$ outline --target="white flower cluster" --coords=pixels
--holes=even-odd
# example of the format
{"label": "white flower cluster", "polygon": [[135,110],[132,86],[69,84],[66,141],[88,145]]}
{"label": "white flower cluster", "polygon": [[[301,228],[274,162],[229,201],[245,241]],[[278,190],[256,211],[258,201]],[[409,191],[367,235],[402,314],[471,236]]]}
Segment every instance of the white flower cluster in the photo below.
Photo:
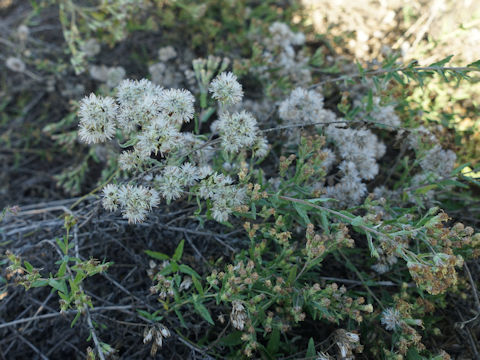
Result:
{"label": "white flower cluster", "polygon": [[166,166],[160,175],[157,175],[154,181],[155,186],[163,197],[169,202],[180,198],[189,186],[190,192],[195,194],[204,199],[208,199],[212,201],[212,217],[219,222],[227,221],[229,216],[236,208],[244,203],[246,196],[246,192],[244,188],[233,185],[233,180],[228,176],[214,172],[209,166],[205,166],[197,167],[190,163],[185,163],[181,166]]}
{"label": "white flower cluster", "polygon": [[108,67],[104,65],[92,65],[89,69],[90,76],[95,80],[102,82],[106,84],[108,88],[113,88],[119,85],[121,81],[125,78],[126,72],[124,68],[119,66],[120,67]]}
{"label": "white flower cluster", "polygon": [[288,52],[294,52],[292,46],[297,46],[305,44],[305,35],[299,32],[294,34],[291,30],[286,23],[276,22],[270,25],[269,30],[271,37],[267,42],[270,47],[279,46],[283,48]]}
{"label": "white flower cluster", "polygon": [[151,354],[152,357],[155,357],[155,352],[156,354],[157,349],[162,347],[164,339],[166,339],[171,336],[169,329],[162,324],[158,323],[153,326],[145,328],[143,335],[144,336],[143,343],[146,344],[154,340],[152,347]]}
{"label": "white flower cluster", "polygon": [[147,80],[134,81],[130,80],[123,80],[117,88],[116,100],[110,97],[98,97],[93,94],[81,101],[79,113],[80,121],[79,135],[81,140],[87,143],[98,143],[113,139],[117,129],[127,135],[133,132],[136,142],[133,151],[123,153],[120,158],[120,165],[122,169],[129,170],[148,159],[152,153],[168,153],[180,145],[182,137],[179,130],[182,123],[190,121],[193,117],[194,111],[194,96],[186,90],[179,90],[175,89],[165,90],[153,84]]}
{"label": "white flower cluster", "polygon": [[[415,199],[420,196],[427,207],[433,207],[436,193],[435,188],[417,194],[416,190],[425,186],[437,183],[439,179],[449,176],[453,171],[457,157],[453,151],[444,149],[438,144],[426,152],[419,162],[421,171],[413,176],[410,181],[410,187],[407,191],[408,199]],[[397,201],[401,201],[402,197],[402,189],[398,190],[390,190],[383,186],[379,186],[374,191],[374,196],[378,199],[382,197]],[[429,131],[422,127],[420,131],[416,133],[416,137],[420,134],[433,141],[437,140]],[[450,187],[452,185],[442,185],[443,189]],[[406,140],[409,141],[415,138],[413,137]],[[419,144],[414,145],[419,147]]]}
{"label": "white flower cluster", "polygon": [[90,38],[81,44],[80,49],[86,56],[91,57],[92,57],[98,54],[101,50],[101,46],[97,39],[93,38]]}
{"label": "white flower cluster", "polygon": [[296,88],[291,93],[287,99],[280,103],[279,110],[279,116],[284,122],[303,123],[329,122],[335,120],[335,114],[331,111],[324,108],[323,96],[319,93],[313,90],[306,90],[302,88]]}
{"label": "white flower cluster", "polygon": [[171,88],[181,88],[184,83],[193,91],[196,83],[194,74],[190,67],[191,62],[193,59],[193,54],[186,50],[185,48],[180,56],[172,46],[166,46],[158,49],[158,57],[160,61],[152,64],[149,66],[149,70],[151,77],[151,81],[155,84]]}
{"label": "white flower cluster", "polygon": [[222,113],[215,128],[220,134],[222,141],[222,146],[226,151],[235,153],[240,151],[243,148],[251,147],[257,138],[258,128],[256,119],[249,113],[244,111],[231,114],[227,112]]}
{"label": "white flower cluster", "polygon": [[361,178],[354,163],[350,161],[344,161],[338,166],[343,176],[338,183],[333,186],[329,186],[325,187],[326,196],[329,198],[333,198],[338,200],[338,205],[348,207],[360,203],[367,191],[366,185],[363,183]]}
{"label": "white flower cluster", "polygon": [[[410,184],[413,188],[413,192],[409,192],[412,198],[419,195],[414,193],[415,189],[427,185],[437,182],[441,178],[449,176],[453,170],[457,158],[455,153],[450,150],[445,150],[438,144],[437,144],[425,153],[424,157],[420,160],[419,165],[423,171],[413,176]],[[435,198],[435,190],[433,189],[421,193],[421,195],[427,206],[433,206],[432,202]]]}
{"label": "white flower cluster", "polygon": [[[313,90],[307,90],[297,87],[279,106],[279,116],[285,123],[293,125],[298,124],[313,124],[318,123],[317,127],[322,127],[328,142],[334,144],[335,152],[327,148],[321,150],[327,154],[323,166],[327,172],[336,162],[343,177],[334,185],[325,187],[327,197],[335,198],[340,206],[350,206],[359,204],[368,191],[362,180],[373,180],[380,170],[377,161],[386,153],[386,147],[377,137],[374,133],[366,129],[356,129],[348,127],[341,127],[342,119],[337,119],[335,113],[324,108],[323,95]],[[294,128],[289,131],[289,140],[296,139],[300,136],[300,128]],[[392,107],[387,107],[383,115],[388,115],[389,119],[397,119]],[[313,189],[321,189],[323,184],[314,184]]]}
{"label": "white flower cluster", "polygon": [[158,189],[163,197],[169,202],[177,199],[181,197],[186,187],[194,186],[196,182],[204,179],[213,173],[212,169],[208,166],[198,167],[188,162],[180,166],[167,166],[163,169],[162,174],[156,176],[155,181]]}
{"label": "white flower cluster", "polygon": [[122,81],[116,89],[116,99],[120,105],[120,109],[117,121],[120,128],[127,133],[131,131],[136,130],[139,125],[143,126],[149,124],[158,114],[158,109],[152,109],[151,106],[154,99],[158,101],[162,94],[163,89],[153,84],[149,81],[144,79],[137,81],[127,79],[127,80]]}
{"label": "white flower cluster", "polygon": [[391,129],[388,130],[394,130],[392,129],[397,128],[401,125],[401,121],[397,114],[396,114],[394,105],[390,104],[383,106],[380,103],[381,99],[378,97],[374,97],[373,100],[374,109],[370,112],[369,116],[373,118],[374,122],[379,123],[385,125]]}
{"label": "white flower cluster", "polygon": [[455,164],[457,158],[455,153],[450,150],[445,150],[438,144],[431,149],[427,151],[424,158],[420,161],[420,165],[424,171],[433,173],[441,177],[445,177],[450,175],[454,168]]}
{"label": "white flower cluster", "polygon": [[125,185],[118,186],[113,184],[109,184],[103,188],[103,199],[102,203],[105,209],[112,211],[114,211],[121,207],[123,216],[125,218],[131,223],[137,223],[145,220],[147,213],[159,204],[159,196],[156,190],[141,186]]}
{"label": "white flower cluster", "polygon": [[242,88],[234,74],[229,72],[220,74],[211,82],[209,90],[212,94],[212,97],[218,101],[220,106],[220,112],[219,120],[214,122],[212,125],[213,132],[218,132],[220,136],[223,149],[228,152],[237,153],[245,148],[252,149],[255,156],[260,157],[264,157],[268,152],[268,143],[265,137],[260,136],[257,121],[250,112],[243,111],[231,113],[223,109],[226,106],[235,105],[240,103],[243,97],[243,93]]}
{"label": "white flower cluster", "polygon": [[[376,125],[380,124],[386,126],[386,130],[394,130],[401,126],[401,121],[396,113],[394,104],[390,104],[384,105],[381,104],[381,98],[375,95],[372,100],[372,109],[367,114],[365,110],[365,115],[368,115]],[[354,101],[355,106],[366,109],[367,102],[363,99],[358,99]]]}
{"label": "white flower cluster", "polygon": [[241,302],[236,300],[232,302],[232,310],[230,316],[230,318],[232,322],[233,327],[241,331],[243,330],[248,319],[248,317],[246,313],[245,308]]}
{"label": "white flower cluster", "polygon": [[392,308],[386,308],[382,313],[381,322],[385,327],[388,330],[393,331],[391,330],[396,330],[402,324],[403,320],[402,320],[400,312],[396,309]]}
{"label": "white flower cluster", "polygon": [[83,99],[80,104],[79,113],[80,123],[79,136],[81,140],[89,144],[104,142],[113,138],[116,130],[116,118],[118,111],[118,106],[113,98],[107,97],[97,97],[94,93]]}
{"label": "white flower cluster", "polygon": [[[133,223],[144,221],[149,210],[158,205],[161,196],[168,202],[178,199],[187,193],[209,201],[211,217],[220,222],[226,222],[230,214],[245,201],[246,193],[245,188],[233,184],[233,179],[213,171],[209,165],[216,149],[201,137],[189,132],[181,132],[181,126],[194,118],[194,96],[186,90],[176,89],[164,89],[146,80],[135,81],[123,80],[117,88],[115,97],[100,97],[93,94],[81,100],[79,114],[80,119],[79,132],[80,139],[88,144],[108,141],[117,135],[126,140],[130,148],[119,155],[118,162],[121,169],[128,171],[150,166],[154,164],[159,165],[159,161],[151,158],[152,154],[162,156],[160,163],[160,171],[141,180],[149,187],[129,185],[107,185],[103,191],[103,206],[109,211],[122,210],[123,216]],[[238,152],[244,149],[250,149],[254,156],[262,157],[268,153],[268,143],[259,133],[256,119],[250,114],[244,111],[232,113],[221,111],[223,105],[234,104],[240,101],[243,95],[242,88],[232,73],[226,73],[218,76],[210,85],[213,96],[220,104],[220,118],[216,123],[223,149],[229,152]],[[184,162],[187,156],[191,162]]]}
{"label": "white flower cluster", "polygon": [[379,255],[379,261],[375,264],[371,266],[372,270],[376,271],[377,273],[381,274],[385,273],[390,270],[391,266],[392,266],[398,262],[398,258],[393,254],[386,254],[382,247],[378,246],[376,249]]}
{"label": "white flower cluster", "polygon": [[166,62],[176,57],[177,55],[177,53],[175,49],[171,46],[167,46],[160,48],[158,51],[158,57],[160,61],[165,62]]}
{"label": "white flower cluster", "polygon": [[304,45],[306,36],[302,33],[293,33],[286,23],[275,22],[269,27],[270,37],[262,40],[265,45],[265,50],[263,54],[264,60],[267,65],[257,69],[257,74],[263,77],[268,76],[267,68],[273,68],[278,69],[280,76],[288,77],[295,83],[299,85],[307,85],[311,80],[311,73],[308,66],[310,58],[301,51],[296,52],[295,47]]}
{"label": "white flower cluster", "polygon": [[357,205],[363,198],[366,194],[367,190],[366,186],[361,180],[372,180],[378,173],[379,167],[376,161],[385,154],[386,148],[370,130],[363,129],[341,128],[334,125],[330,125],[325,130],[326,137],[335,144],[337,154],[343,160],[339,167],[340,172],[344,175],[336,185],[325,187],[327,196],[337,199],[341,206],[348,206]]}
{"label": "white flower cluster", "polygon": [[245,188],[233,185],[233,181],[230,177],[215,172],[209,177],[201,181],[199,185],[198,192],[199,196],[204,199],[208,199],[212,201],[213,205],[211,209],[212,217],[219,222],[224,222],[228,220],[228,217],[236,208],[244,203],[246,196],[246,192]]}
{"label": "white flower cluster", "polygon": [[386,152],[386,147],[384,143],[379,141],[376,135],[369,130],[364,129],[341,128],[335,125],[331,125],[326,128],[325,132],[328,139],[334,142],[338,153],[342,159],[352,162],[355,166],[361,179],[372,180],[378,174],[379,168],[377,162]]}
{"label": "white flower cluster", "polygon": [[12,71],[21,73],[25,71],[26,70],[26,66],[25,64],[20,58],[16,57],[8,57],[5,62],[6,67]]}
{"label": "white flower cluster", "polygon": [[211,82],[209,91],[212,93],[212,97],[216,100],[223,105],[233,105],[238,103],[242,101],[243,96],[243,92],[241,84],[237,80],[236,76],[230,72],[224,72],[219,75]]}

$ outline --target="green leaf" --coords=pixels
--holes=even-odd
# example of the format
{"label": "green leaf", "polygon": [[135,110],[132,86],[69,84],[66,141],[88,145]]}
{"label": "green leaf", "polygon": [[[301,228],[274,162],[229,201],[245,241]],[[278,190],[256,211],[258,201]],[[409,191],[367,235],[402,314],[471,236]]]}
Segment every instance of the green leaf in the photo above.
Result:
{"label": "green leaf", "polygon": [[29,262],[25,260],[24,263],[25,267],[27,271],[27,272],[31,273],[34,269],[34,268]]}
{"label": "green leaf", "polygon": [[257,213],[256,211],[256,207],[255,203],[252,202],[251,207],[251,211],[250,213],[253,219],[255,220],[256,218]]}
{"label": "green leaf", "polygon": [[287,283],[293,285],[294,282],[296,278],[297,274],[297,267],[295,264],[290,270],[289,275],[287,281]]}
{"label": "green leaf", "polygon": [[320,216],[322,227],[325,234],[330,234],[330,229],[328,219],[325,211],[321,211]]}
{"label": "green leaf", "polygon": [[187,326],[181,313],[176,307],[174,311],[178,318],[182,327],[187,328]]}
{"label": "green leaf", "polygon": [[182,239],[178,245],[172,257],[172,259],[176,261],[180,261],[181,258],[183,253],[184,245],[185,241]]}
{"label": "green leaf", "polygon": [[304,222],[303,225],[307,225],[311,222],[307,214],[306,207],[307,206],[297,203],[293,203],[293,206],[303,221]]}
{"label": "green leaf", "polygon": [[127,148],[136,144],[137,140],[136,138],[133,138],[127,141],[127,142],[123,144],[119,144],[119,146],[123,148]]}
{"label": "green leaf", "polygon": [[272,355],[276,354],[279,348],[280,340],[280,333],[278,329],[279,328],[274,328],[267,345],[267,351]]}
{"label": "green leaf", "polygon": [[[456,168],[455,169],[451,174],[451,175],[455,175],[461,173],[464,168],[471,165],[471,163],[469,162],[466,163],[461,165]],[[480,60],[479,61],[480,63]]]}
{"label": "green leaf", "polygon": [[81,314],[81,313],[82,312],[78,311],[73,320],[71,323],[71,328],[73,328],[73,327],[79,318]]}
{"label": "green leaf", "polygon": [[143,317],[149,320],[152,320],[154,316],[148,312],[143,310],[137,309],[135,310]]}
{"label": "green leaf", "polygon": [[309,199],[306,201],[313,203],[321,202],[338,201],[338,200],[331,198],[312,198],[314,199]]}
{"label": "green leaf", "polygon": [[180,264],[182,265],[179,265],[179,271],[185,274],[187,274],[194,278],[200,279],[201,278],[199,274],[193,269],[189,266],[184,264]]}
{"label": "green leaf", "polygon": [[48,284],[53,288],[65,294],[68,294],[68,289],[66,284],[64,280],[59,281],[55,279],[51,278],[48,280]]}
{"label": "green leaf", "polygon": [[169,256],[163,253],[149,250],[144,250],[145,253],[151,257],[160,260],[169,260],[170,258]]}
{"label": "green leaf", "polygon": [[360,75],[363,76],[365,72],[365,71],[360,62],[358,61],[356,61],[357,68]]}
{"label": "green leaf", "polygon": [[461,182],[451,179],[446,179],[439,182],[438,181],[438,185],[448,185],[457,187],[464,188],[468,189],[469,187],[469,186]]}
{"label": "green leaf", "polygon": [[31,287],[42,287],[48,285],[48,280],[44,279],[40,280],[37,280],[32,283]]}
{"label": "green leaf", "polygon": [[214,323],[210,314],[208,310],[204,305],[200,303],[194,302],[194,307],[195,309],[209,324],[214,325]]}
{"label": "green leaf", "polygon": [[321,67],[324,63],[324,58],[323,49],[318,47],[314,54],[311,58],[311,65],[317,67]]}
{"label": "green leaf", "polygon": [[353,218],[351,222],[351,225],[354,226],[358,226],[365,225],[364,220],[362,217],[358,216],[354,218]]}
{"label": "green leaf", "polygon": [[67,263],[64,261],[63,261],[60,266],[58,271],[57,272],[56,277],[63,277],[65,275]]}
{"label": "green leaf", "polygon": [[415,193],[419,195],[425,194],[429,191],[439,186],[436,184],[430,184],[415,190]]}
{"label": "green leaf", "polygon": [[199,120],[203,123],[208,121],[208,120],[211,116],[216,110],[217,109],[213,107],[209,107],[209,108],[205,110],[205,111],[202,115],[201,119]]}
{"label": "green leaf", "polygon": [[179,271],[179,266],[177,262],[173,260],[172,261],[170,264],[171,272],[175,273],[175,272]]}
{"label": "green leaf", "polygon": [[199,294],[203,297],[204,295],[204,291],[202,286],[200,282],[196,277],[192,277],[192,280],[195,287]]}
{"label": "green leaf", "polygon": [[65,255],[67,251],[65,243],[59,238],[54,239],[56,240],[57,244],[60,248]]}
{"label": "green leaf", "polygon": [[373,93],[371,89],[369,89],[368,95],[368,99],[366,109],[367,113],[368,112],[372,111],[373,107]]}
{"label": "green leaf", "polygon": [[474,62],[467,65],[467,67],[473,67],[480,68],[480,60],[478,60]]}
{"label": "green leaf", "polygon": [[412,347],[413,348],[408,349],[408,351],[406,355],[406,359],[409,360],[422,360],[425,358],[419,355],[418,350]]}
{"label": "green leaf", "polygon": [[84,280],[86,276],[83,272],[84,271],[78,271],[76,274],[75,278],[73,282],[73,284],[78,285]]}
{"label": "green leaf", "polygon": [[242,332],[240,331],[235,331],[224,337],[219,340],[219,344],[226,346],[233,346],[241,344],[243,341],[241,340]]}
{"label": "green leaf", "polygon": [[306,354],[306,358],[309,359],[313,359],[316,357],[316,353],[315,346],[313,338],[310,338],[308,344],[308,346]]}
{"label": "green leaf", "polygon": [[159,274],[165,276],[171,274],[172,272],[176,272],[178,269],[178,264],[177,266],[175,262],[176,268],[175,270],[171,262],[170,264],[166,266],[161,270]]}
{"label": "green leaf", "polygon": [[452,59],[453,55],[450,55],[445,58],[437,62],[430,64],[429,67],[441,67],[446,64]]}
{"label": "green leaf", "polygon": [[401,85],[405,85],[404,81],[402,77],[402,76],[395,72],[393,74],[392,72],[392,77]]}

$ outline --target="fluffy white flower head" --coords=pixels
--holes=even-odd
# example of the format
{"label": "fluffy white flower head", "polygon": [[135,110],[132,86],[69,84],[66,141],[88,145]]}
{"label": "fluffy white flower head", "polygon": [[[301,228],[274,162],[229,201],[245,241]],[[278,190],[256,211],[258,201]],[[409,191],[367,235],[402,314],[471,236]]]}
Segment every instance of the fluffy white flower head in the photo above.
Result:
{"label": "fluffy white flower head", "polygon": [[15,57],[8,57],[5,63],[7,67],[8,68],[13,71],[18,72],[24,72],[26,68],[26,66],[24,62],[19,58]]}
{"label": "fluffy white flower head", "polygon": [[420,161],[420,165],[425,171],[432,172],[440,176],[448,176],[452,171],[454,167],[457,158],[455,153],[450,150],[444,150],[441,146],[437,144],[432,149],[428,150],[424,158]]}
{"label": "fluffy white flower head", "polygon": [[119,188],[118,195],[118,201],[123,209],[123,217],[128,219],[129,223],[136,223],[144,221],[148,212],[159,203],[159,196],[156,190],[147,188],[142,186],[123,185]]}
{"label": "fluffy white flower head", "polygon": [[81,101],[79,110],[80,124],[79,135],[81,140],[86,143],[100,143],[111,139],[115,134],[115,120],[117,112],[117,106],[113,98],[107,97],[98,97],[94,94],[89,95],[91,96],[85,98]]}
{"label": "fluffy white flower head", "polygon": [[178,55],[177,54],[175,50],[172,46],[167,46],[160,48],[158,51],[158,56],[160,61],[165,62],[166,62],[176,57]]}
{"label": "fluffy white flower head", "polygon": [[112,88],[118,85],[124,78],[126,74],[125,68],[121,67],[112,67],[108,69],[106,81],[108,87]]}
{"label": "fluffy white flower head", "polygon": [[256,135],[258,130],[256,119],[249,113],[245,111],[230,114],[226,112],[222,114],[218,123],[217,128],[222,140],[222,145],[225,150],[229,152],[237,152],[243,148],[253,145],[257,137]]}
{"label": "fluffy white flower head", "polygon": [[181,168],[177,166],[166,166],[163,171],[162,175],[158,175],[155,180],[157,187],[164,198],[169,202],[172,200],[176,200],[182,196],[184,190],[182,184],[182,180],[183,174]]}
{"label": "fluffy white flower head", "polygon": [[114,211],[118,209],[119,203],[119,188],[117,185],[111,184],[107,184],[103,189],[102,194],[103,192],[103,197],[102,204],[104,208],[110,211]]}
{"label": "fluffy white flower head", "polygon": [[163,89],[146,79],[139,80],[133,80],[127,79],[120,82],[116,89],[118,90],[116,95],[117,99],[122,106],[131,106],[135,105],[141,101],[146,94],[153,94],[160,95]]}
{"label": "fluffy white flower head", "polygon": [[231,72],[224,72],[219,75],[211,82],[209,90],[212,93],[212,97],[224,105],[231,105],[239,103],[243,97],[243,92],[241,84],[237,81],[237,77]]}
{"label": "fluffy white flower head", "polygon": [[306,122],[323,121],[321,120],[327,116],[326,111],[323,106],[323,96],[320,94],[312,90],[307,91],[307,90],[301,88],[295,88],[292,92],[289,97],[280,104],[279,113],[280,118],[285,121],[302,122],[302,121]]}
{"label": "fluffy white flower head", "polygon": [[384,325],[387,330],[394,330],[400,326],[402,322],[401,316],[400,312],[396,309],[392,308],[386,308],[382,313],[381,323]]}
{"label": "fluffy white flower head", "polygon": [[166,115],[177,124],[181,124],[184,122],[189,122],[193,118],[194,112],[194,97],[188,90],[170,89],[164,91],[160,99],[160,105],[162,112]]}

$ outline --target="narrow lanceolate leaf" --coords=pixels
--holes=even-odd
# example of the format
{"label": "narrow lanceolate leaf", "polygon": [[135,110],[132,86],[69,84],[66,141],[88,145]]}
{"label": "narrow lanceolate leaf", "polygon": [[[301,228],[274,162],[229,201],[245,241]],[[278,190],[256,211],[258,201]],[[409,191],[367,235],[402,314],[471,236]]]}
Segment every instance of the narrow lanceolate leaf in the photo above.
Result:
{"label": "narrow lanceolate leaf", "polygon": [[203,304],[199,303],[194,303],[195,310],[196,310],[198,314],[204,318],[209,324],[214,325],[213,319],[212,318],[208,310]]}
{"label": "narrow lanceolate leaf", "polygon": [[453,55],[450,55],[445,58],[437,62],[430,64],[429,67],[440,67],[448,63],[452,59]]}
{"label": "narrow lanceolate leaf", "polygon": [[299,216],[300,216],[304,223],[304,225],[311,223],[311,222],[307,214],[307,211],[305,206],[301,204],[295,203],[293,203],[293,205]]}
{"label": "narrow lanceolate leaf", "polygon": [[169,260],[170,258],[169,256],[163,253],[149,250],[144,250],[145,253],[151,257],[160,260]]}
{"label": "narrow lanceolate leaf", "polygon": [[64,280],[59,281],[55,279],[51,278],[53,279],[49,279],[48,284],[55,289],[61,292],[66,294],[68,293],[68,289],[66,284]]}
{"label": "narrow lanceolate leaf", "polygon": [[316,355],[315,346],[313,338],[310,338],[308,344],[308,346],[306,356],[307,359],[314,359]]}
{"label": "narrow lanceolate leaf", "polygon": [[34,269],[34,268],[29,262],[25,260],[24,263],[25,268],[28,272],[32,272]]}
{"label": "narrow lanceolate leaf", "polygon": [[183,252],[184,246],[184,242],[186,242],[182,239],[178,245],[175,251],[173,256],[172,257],[173,260],[178,261],[181,259]]}
{"label": "narrow lanceolate leaf", "polygon": [[480,60],[478,60],[474,62],[467,65],[467,67],[471,67],[478,68],[480,69]]}
{"label": "narrow lanceolate leaf", "polygon": [[278,329],[279,328],[275,328],[272,333],[270,337],[269,341],[267,345],[267,349],[270,354],[273,355],[278,351],[280,343],[280,333]]}
{"label": "narrow lanceolate leaf", "polygon": [[184,264],[180,264],[179,267],[180,272],[189,275],[193,278],[195,278],[200,279],[201,278],[199,274],[193,269],[189,266]]}

